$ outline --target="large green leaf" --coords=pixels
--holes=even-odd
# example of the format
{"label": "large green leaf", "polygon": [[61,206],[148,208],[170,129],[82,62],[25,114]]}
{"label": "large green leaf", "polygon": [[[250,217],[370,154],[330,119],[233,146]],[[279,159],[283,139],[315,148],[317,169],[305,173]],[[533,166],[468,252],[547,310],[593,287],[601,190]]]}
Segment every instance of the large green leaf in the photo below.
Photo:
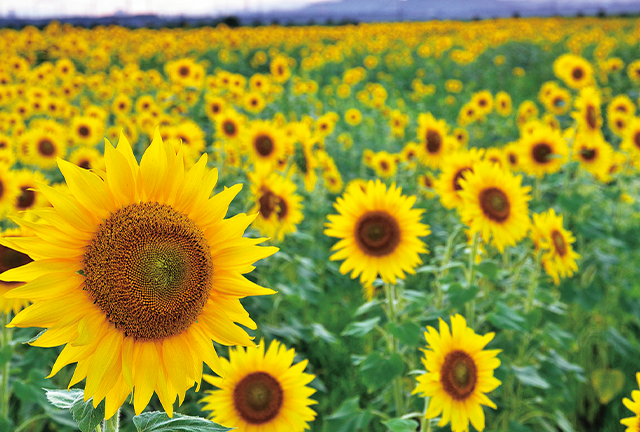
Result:
{"label": "large green leaf", "polygon": [[414,420],[398,418],[393,419],[382,422],[390,431],[395,432],[415,432],[418,425]]}
{"label": "large green leaf", "polygon": [[96,428],[105,418],[104,400],[95,408],[93,406],[93,401],[91,397],[88,401],[84,401],[84,392],[81,390],[51,390],[45,389],[47,399],[56,407],[70,410],[73,418],[77,422],[79,429],[83,432],[93,432]]}
{"label": "large green leaf", "polygon": [[225,432],[232,429],[220,425],[204,418],[188,416],[178,414],[174,414],[173,418],[169,418],[165,412],[147,412],[133,417],[133,423],[139,432],[158,432],[162,431],[167,432]]}
{"label": "large green leaf", "polygon": [[525,385],[530,386],[546,389],[550,388],[550,384],[542,378],[536,370],[532,366],[528,366],[522,367],[513,366],[511,367],[514,372],[517,379]]}
{"label": "large green leaf", "polygon": [[624,388],[625,378],[623,371],[616,369],[601,368],[592,372],[591,377],[591,381],[599,400],[601,404],[606,405]]}
{"label": "large green leaf", "polygon": [[376,317],[360,322],[351,323],[345,328],[341,334],[343,336],[350,336],[361,337],[369,333],[377,324],[380,320],[380,317]]}

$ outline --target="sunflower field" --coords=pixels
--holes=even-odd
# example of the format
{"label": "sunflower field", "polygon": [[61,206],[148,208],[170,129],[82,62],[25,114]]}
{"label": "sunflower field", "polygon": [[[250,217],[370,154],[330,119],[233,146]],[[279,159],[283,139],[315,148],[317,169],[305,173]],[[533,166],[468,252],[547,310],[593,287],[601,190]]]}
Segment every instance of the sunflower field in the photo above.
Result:
{"label": "sunflower field", "polygon": [[88,29],[52,22],[44,28],[0,29],[0,211],[2,218],[0,241],[0,432],[141,432],[164,431],[331,432],[494,431],[527,432],[640,431],[640,49],[640,18],[541,18],[291,27],[134,29],[113,26]]}

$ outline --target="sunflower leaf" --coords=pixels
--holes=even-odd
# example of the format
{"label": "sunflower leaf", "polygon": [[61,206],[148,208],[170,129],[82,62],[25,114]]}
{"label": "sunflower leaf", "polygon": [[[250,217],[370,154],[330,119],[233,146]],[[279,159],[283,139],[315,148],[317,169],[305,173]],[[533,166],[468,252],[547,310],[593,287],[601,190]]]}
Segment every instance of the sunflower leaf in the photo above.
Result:
{"label": "sunflower leaf", "polygon": [[381,318],[379,317],[375,317],[361,322],[355,322],[351,323],[345,328],[341,334],[343,336],[350,336],[361,337],[365,335],[375,328]]}
{"label": "sunflower leaf", "polygon": [[93,399],[91,398],[85,402],[82,395],[74,401],[71,410],[73,418],[78,424],[79,429],[83,432],[93,432],[96,428],[105,418],[105,406],[104,399],[95,409],[93,406]]}
{"label": "sunflower leaf", "polygon": [[138,432],[158,432],[162,431],[171,432],[225,432],[232,429],[220,425],[204,418],[188,416],[176,414],[171,418],[164,412],[146,412],[132,418],[133,422]]}
{"label": "sunflower leaf", "polygon": [[46,396],[50,403],[59,408],[66,409],[71,409],[75,401],[83,397],[83,391],[81,390],[48,389],[44,389],[46,393]]}
{"label": "sunflower leaf", "polygon": [[382,422],[390,431],[395,432],[413,432],[417,430],[418,424],[415,420],[397,418],[386,421]]}

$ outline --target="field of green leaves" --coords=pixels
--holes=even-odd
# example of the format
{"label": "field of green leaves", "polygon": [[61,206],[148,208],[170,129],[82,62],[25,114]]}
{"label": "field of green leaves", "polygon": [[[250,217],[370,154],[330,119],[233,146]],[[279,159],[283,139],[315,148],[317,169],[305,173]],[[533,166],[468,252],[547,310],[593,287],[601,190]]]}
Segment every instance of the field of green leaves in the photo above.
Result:
{"label": "field of green leaves", "polygon": [[0,30],[0,212],[2,216],[0,304],[0,432],[226,430],[235,426],[240,431],[494,431],[529,432],[640,431],[640,224],[640,117],[635,116],[640,102],[640,21],[628,18],[553,18],[338,26],[167,29],[77,28],[53,22],[44,29]]}

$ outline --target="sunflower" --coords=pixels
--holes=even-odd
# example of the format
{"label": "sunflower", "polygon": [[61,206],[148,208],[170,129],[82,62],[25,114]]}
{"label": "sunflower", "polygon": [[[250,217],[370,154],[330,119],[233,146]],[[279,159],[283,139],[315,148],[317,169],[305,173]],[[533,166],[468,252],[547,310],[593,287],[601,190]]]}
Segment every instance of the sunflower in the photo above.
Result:
{"label": "sunflower", "polygon": [[94,148],[86,147],[79,147],[70,154],[68,158],[68,161],[75,165],[85,169],[91,169],[104,170],[104,157],[99,151]]}
{"label": "sunflower", "polygon": [[572,117],[577,121],[577,125],[579,132],[591,135],[593,135],[600,132],[603,122],[601,111],[601,97],[599,91],[593,87],[587,87],[580,90],[580,93],[574,104],[577,111],[572,112]]}
{"label": "sunflower", "polygon": [[503,150],[499,148],[493,147],[489,147],[491,148],[487,148],[483,159],[495,164],[504,169],[507,168],[507,163],[505,159],[505,154]]}
{"label": "sunflower", "polygon": [[582,57],[572,54],[563,54],[554,61],[553,68],[554,74],[565,82],[566,85],[573,89],[580,89],[593,83],[594,79],[593,67],[591,65],[587,60]]}
{"label": "sunflower", "polygon": [[3,163],[0,163],[0,216],[12,211],[17,201],[18,196],[21,192],[16,174],[18,174],[11,170],[9,166]]}
{"label": "sunflower", "polygon": [[441,202],[444,207],[448,209],[452,209],[458,207],[462,202],[459,192],[462,189],[460,185],[460,179],[464,177],[467,172],[473,172],[474,165],[481,160],[484,153],[484,149],[471,148],[473,149],[459,151],[450,155],[445,159],[440,177],[436,180],[433,186],[440,197]]}
{"label": "sunflower", "polygon": [[55,167],[57,158],[64,158],[67,150],[66,144],[64,141],[64,137],[41,128],[36,128],[25,134],[24,138],[27,143],[27,156],[29,163],[36,165],[40,168],[45,169],[49,169]]}
{"label": "sunflower", "polygon": [[29,211],[46,205],[46,199],[40,191],[39,184],[43,183],[48,184],[46,178],[38,171],[30,171],[26,169],[23,169],[13,173],[18,192],[15,198],[12,211],[15,212]]}
{"label": "sunflower", "polygon": [[463,202],[459,208],[463,221],[468,224],[473,233],[479,232],[486,243],[492,237],[492,242],[498,249],[502,253],[506,245],[513,245],[527,234],[530,224],[528,212],[528,202],[531,198],[528,194],[530,187],[521,185],[522,177],[516,176],[492,163],[487,161],[483,161],[475,165],[473,172],[469,172],[459,181],[462,189],[459,193]]}
{"label": "sunflower", "polygon": [[6,272],[1,276],[4,281],[28,282],[12,291],[6,297],[31,298],[36,302],[12,319],[10,327],[44,327],[49,329],[32,345],[44,347],[66,345],[54,365],[50,376],[56,375],[66,364],[77,363],[70,387],[86,378],[84,398],[93,397],[94,406],[106,400],[106,418],[111,418],[132,391],[135,413],[140,414],[155,392],[170,417],[176,397],[182,402],[187,389],[201,382],[203,360],[217,373],[223,373],[211,340],[227,345],[251,345],[251,338],[234,322],[253,329],[257,328],[237,299],[250,295],[272,294],[271,290],[257,286],[241,275],[253,269],[253,263],[274,253],[278,248],[256,246],[265,239],[243,238],[243,232],[255,217],[241,214],[229,219],[223,219],[230,203],[242,186],[236,185],[209,198],[217,180],[217,170],[206,170],[206,154],[186,173],[181,152],[177,154],[169,144],[163,144],[158,131],[138,165],[128,141],[122,135],[116,150],[107,141],[105,149],[106,171],[102,177],[60,159],[59,167],[69,186],[66,193],[39,183],[38,188],[53,207],[33,212],[42,219],[37,223],[16,219],[19,224],[34,231],[37,237],[30,238],[0,239],[0,243],[30,256],[35,262]]}
{"label": "sunflower", "polygon": [[604,139],[601,133],[596,134],[592,136],[586,135],[582,133],[578,133],[575,138],[572,144],[572,150],[573,159],[580,162],[580,166],[588,171],[600,180],[604,180],[608,178],[608,172],[612,162],[614,150]]}
{"label": "sunflower", "polygon": [[296,227],[303,219],[302,209],[304,208],[301,203],[302,197],[296,194],[296,185],[289,179],[276,172],[270,172],[266,169],[260,169],[256,172],[248,174],[252,184],[251,189],[255,204],[251,212],[257,212],[258,216],[253,224],[262,234],[271,238],[277,242],[282,241],[286,235],[296,231]]}
{"label": "sunflower", "polygon": [[275,57],[270,64],[271,79],[276,83],[281,84],[285,82],[289,79],[291,75],[291,71],[289,67],[289,61],[287,57],[281,55]]}
{"label": "sunflower", "polygon": [[500,360],[496,357],[502,350],[484,350],[485,346],[494,338],[494,332],[480,336],[467,326],[466,321],[460,314],[451,316],[451,332],[446,322],[439,318],[440,332],[429,325],[424,335],[428,345],[423,351],[425,355],[422,362],[427,372],[417,377],[418,383],[412,394],[418,393],[425,397],[431,397],[425,418],[433,418],[442,414],[438,426],[442,427],[451,421],[451,431],[456,432],[464,432],[469,430],[469,421],[477,431],[484,431],[485,421],[482,405],[497,409],[496,405],[485,394],[496,389],[502,383],[494,375],[494,370],[500,366]]}
{"label": "sunflower", "polygon": [[342,239],[331,248],[336,251],[329,260],[344,260],[340,268],[342,275],[352,271],[351,278],[360,277],[360,282],[365,285],[373,282],[378,275],[386,282],[395,284],[397,278],[404,279],[404,272],[413,274],[415,266],[421,263],[419,253],[427,253],[426,245],[418,238],[430,234],[429,227],[419,221],[424,210],[412,209],[416,196],[409,197],[401,195],[401,189],[392,184],[388,189],[380,180],[367,182],[366,191],[356,188],[351,189],[338,199],[334,206],[340,215],[328,215],[329,221],[326,225],[325,235]]}
{"label": "sunflower", "polygon": [[[640,391],[634,390],[631,394],[632,399],[627,398],[623,398],[623,403],[627,408],[633,412],[634,416],[622,419],[621,419],[620,423],[628,428],[624,432],[636,432],[640,431]],[[639,387],[640,385],[640,372],[636,372],[636,381]]]}
{"label": "sunflower", "polygon": [[92,117],[86,116],[75,116],[72,120],[70,128],[70,137],[74,144],[78,144],[92,146],[98,142],[102,136],[104,129],[104,123],[103,123]]}
{"label": "sunflower", "polygon": [[492,94],[487,90],[483,90],[473,94],[470,103],[476,106],[478,114],[484,117],[492,112],[494,105],[494,100]]}
{"label": "sunflower", "polygon": [[418,128],[417,133],[418,141],[421,145],[420,150],[421,162],[425,165],[434,168],[439,167],[445,155],[449,154],[453,150],[451,140],[447,140],[448,126],[444,120],[436,120],[430,112],[426,114],[420,114],[418,118]]}
{"label": "sunflower", "polygon": [[204,109],[207,116],[211,121],[215,121],[224,111],[226,106],[226,103],[224,99],[218,96],[207,95],[205,98]]}
{"label": "sunflower", "polygon": [[385,151],[381,151],[376,153],[373,159],[373,166],[377,176],[381,178],[389,178],[394,176],[397,172],[398,164],[396,163],[395,156]]}
{"label": "sunflower", "polygon": [[511,97],[508,92],[501,91],[496,94],[494,103],[496,112],[503,117],[510,115],[512,110],[512,102]]}
{"label": "sunflower", "polygon": [[548,212],[540,214],[533,214],[532,238],[537,248],[544,251],[542,258],[542,264],[547,274],[553,278],[555,284],[558,285],[560,277],[571,277],[578,268],[575,261],[581,257],[573,249],[572,244],[576,241],[571,233],[563,228],[563,224],[562,215],[556,215],[554,209],[550,209]]}
{"label": "sunflower", "polygon": [[640,118],[634,116],[630,117],[624,133],[623,140],[620,145],[620,149],[624,150],[630,154],[632,158],[637,160],[640,159]]}
{"label": "sunflower", "polygon": [[[30,303],[27,299],[5,298],[4,295],[10,290],[24,284],[13,282],[8,282],[0,281],[0,312],[6,314],[12,312],[16,314]],[[33,261],[28,255],[6,246],[0,245],[0,272],[4,272],[11,269],[25,265]],[[22,236],[21,229],[11,229],[3,232],[1,237],[11,237]]]}
{"label": "sunflower", "polygon": [[316,413],[309,407],[317,402],[308,398],[316,391],[306,385],[316,377],[303,372],[309,361],[305,360],[293,365],[295,353],[293,348],[287,350],[284,345],[274,340],[265,351],[265,344],[262,339],[258,346],[230,349],[229,360],[220,359],[226,378],[220,378],[205,374],[204,379],[219,389],[206,392],[209,394],[200,400],[205,404],[202,410],[211,410],[210,420],[228,427],[237,428],[238,432],[274,432],[278,431],[301,432],[308,428],[308,423],[315,419]]}
{"label": "sunflower", "polygon": [[244,118],[231,108],[228,108],[220,115],[215,118],[215,134],[218,139],[234,140],[240,137],[245,127],[245,122]]}
{"label": "sunflower", "polygon": [[243,98],[243,107],[245,111],[250,113],[255,114],[259,113],[265,108],[266,104],[265,100],[261,93],[257,92],[246,92]]}
{"label": "sunflower", "polygon": [[524,136],[520,139],[518,144],[520,165],[526,173],[539,177],[559,171],[562,166],[567,160],[569,148],[565,140],[559,131],[554,130],[547,126],[541,124],[534,128],[532,133]]}
{"label": "sunflower", "polygon": [[362,115],[360,111],[356,108],[349,108],[345,113],[344,118],[345,122],[351,126],[356,126],[360,124],[362,120]]}
{"label": "sunflower", "polygon": [[264,165],[275,166],[278,161],[290,155],[294,151],[290,141],[283,131],[272,122],[260,120],[255,120],[250,123],[243,138],[243,148],[245,152],[256,165]]}

